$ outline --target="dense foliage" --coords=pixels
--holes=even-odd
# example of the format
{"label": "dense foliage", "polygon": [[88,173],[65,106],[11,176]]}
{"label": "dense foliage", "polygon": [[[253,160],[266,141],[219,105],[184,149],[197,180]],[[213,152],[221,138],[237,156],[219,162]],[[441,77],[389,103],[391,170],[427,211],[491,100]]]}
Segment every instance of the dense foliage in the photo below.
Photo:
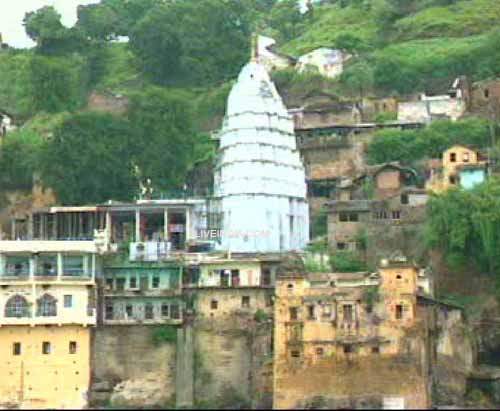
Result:
{"label": "dense foliage", "polygon": [[382,130],[376,133],[367,150],[368,163],[377,164],[393,161],[400,161],[407,164],[411,164],[420,159],[427,158],[439,158],[442,152],[454,144],[463,144],[475,146],[479,148],[488,146],[490,139],[490,129],[487,121],[475,118],[455,122],[445,121],[437,121],[422,129],[406,131],[393,129]]}
{"label": "dense foliage", "polygon": [[469,191],[454,189],[439,195],[433,196],[428,204],[428,220],[426,233],[428,245],[443,251],[449,263],[453,266],[463,266],[469,263],[474,265],[482,271],[500,276],[500,180],[492,179],[488,182],[480,185]]}

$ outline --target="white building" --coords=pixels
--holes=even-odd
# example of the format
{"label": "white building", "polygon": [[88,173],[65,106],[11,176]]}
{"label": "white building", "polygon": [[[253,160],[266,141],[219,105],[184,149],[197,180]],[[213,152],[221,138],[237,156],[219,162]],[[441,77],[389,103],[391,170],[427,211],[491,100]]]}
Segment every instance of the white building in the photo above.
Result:
{"label": "white building", "polygon": [[221,249],[242,252],[272,252],[302,249],[308,241],[309,226],[308,209],[306,198],[305,172],[296,145],[293,120],[282,101],[264,66],[253,61],[243,68],[228,98],[226,117],[220,135],[219,160],[215,173],[215,195],[219,200],[219,205],[221,236]]}
{"label": "white building", "polygon": [[344,62],[348,60],[351,56],[340,50],[321,47],[310,52],[298,58],[297,69],[300,72],[311,70],[316,70],[325,77],[334,78],[338,76],[343,72]]}

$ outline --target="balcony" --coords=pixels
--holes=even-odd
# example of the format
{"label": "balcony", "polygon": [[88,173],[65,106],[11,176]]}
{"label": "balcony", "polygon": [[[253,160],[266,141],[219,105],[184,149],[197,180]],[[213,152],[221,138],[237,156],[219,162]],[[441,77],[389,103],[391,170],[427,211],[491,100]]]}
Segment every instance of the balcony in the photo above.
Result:
{"label": "balcony", "polygon": [[134,242],[130,243],[129,250],[129,257],[130,261],[140,261],[153,262],[160,261],[167,258],[171,250],[171,243],[163,241],[162,242],[156,241],[151,242]]}

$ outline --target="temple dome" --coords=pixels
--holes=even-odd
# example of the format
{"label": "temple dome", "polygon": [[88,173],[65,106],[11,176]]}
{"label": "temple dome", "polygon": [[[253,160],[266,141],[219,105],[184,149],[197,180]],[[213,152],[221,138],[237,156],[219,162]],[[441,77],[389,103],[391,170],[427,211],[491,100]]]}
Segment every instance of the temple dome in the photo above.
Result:
{"label": "temple dome", "polygon": [[268,113],[274,113],[288,117],[287,111],[279,95],[264,66],[256,62],[252,61],[245,65],[239,75],[236,83],[233,87],[229,96],[228,101],[226,115],[229,116],[237,115],[245,112]]}

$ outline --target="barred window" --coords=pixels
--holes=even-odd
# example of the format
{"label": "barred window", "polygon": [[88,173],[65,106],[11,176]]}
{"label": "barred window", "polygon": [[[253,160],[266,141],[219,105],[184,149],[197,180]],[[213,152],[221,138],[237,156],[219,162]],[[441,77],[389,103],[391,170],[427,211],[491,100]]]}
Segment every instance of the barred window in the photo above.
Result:
{"label": "barred window", "polygon": [[24,297],[19,295],[15,295],[8,300],[5,307],[5,317],[15,318],[28,317],[30,316],[29,305],[27,301]]}
{"label": "barred window", "polygon": [[37,316],[48,317],[52,317],[57,316],[57,303],[55,298],[49,294],[45,294],[38,300],[37,305]]}

